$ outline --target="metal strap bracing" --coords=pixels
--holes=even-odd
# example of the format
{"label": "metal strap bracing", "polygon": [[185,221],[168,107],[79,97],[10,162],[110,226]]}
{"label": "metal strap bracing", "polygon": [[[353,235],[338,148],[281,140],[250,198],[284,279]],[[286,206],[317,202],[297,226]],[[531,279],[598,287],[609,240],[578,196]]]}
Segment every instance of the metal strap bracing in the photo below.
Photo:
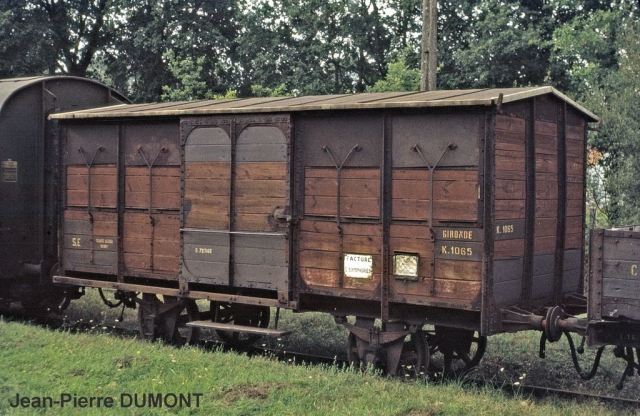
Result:
{"label": "metal strap bracing", "polygon": [[352,147],[347,155],[339,165],[328,147],[323,145],[322,150],[329,156],[337,171],[337,197],[336,220],[339,236],[339,256],[340,260],[339,265],[339,287],[343,286],[344,263],[343,256],[344,258],[343,239],[343,231],[341,225],[341,173],[342,169],[351,156],[356,152],[361,150],[361,146],[357,144]]}
{"label": "metal strap bracing", "polygon": [[431,276],[430,295],[435,295],[435,260],[436,254],[435,245],[435,232],[433,223],[434,201],[435,203],[434,192],[434,172],[440,162],[448,150],[456,150],[457,144],[449,143],[437,160],[434,165],[430,165],[417,143],[412,148],[420,157],[423,161],[425,165],[429,170],[429,195],[430,199],[429,218],[429,223],[430,239],[434,244],[432,252],[431,269]]}
{"label": "metal strap bracing", "polygon": [[88,177],[87,182],[87,208],[90,220],[91,228],[90,251],[90,263],[93,264],[94,262],[94,240],[93,235],[94,231],[93,229],[94,219],[92,210],[91,191],[91,170],[97,156],[101,152],[105,150],[101,145],[95,152],[93,156],[89,159],[88,155],[81,146],[78,148],[78,152],[82,155],[84,160],[87,167],[87,173]]}
{"label": "metal strap bracing", "polygon": [[155,229],[155,221],[152,210],[153,208],[153,168],[158,158],[162,153],[166,153],[168,150],[166,146],[162,146],[161,148],[153,159],[149,159],[145,154],[141,146],[137,147],[137,151],[142,157],[144,161],[148,168],[149,176],[149,199],[148,212],[151,228],[150,255],[150,269],[154,271],[154,251]]}

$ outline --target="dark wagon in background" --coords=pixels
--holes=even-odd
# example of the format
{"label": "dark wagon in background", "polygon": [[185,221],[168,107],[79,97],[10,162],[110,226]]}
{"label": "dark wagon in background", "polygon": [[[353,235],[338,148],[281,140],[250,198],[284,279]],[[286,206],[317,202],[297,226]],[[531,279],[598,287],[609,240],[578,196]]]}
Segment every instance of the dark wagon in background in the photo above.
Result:
{"label": "dark wagon in background", "polygon": [[116,91],[100,83],[86,79],[64,76],[46,77],[32,77],[0,80],[0,245],[3,251],[0,267],[0,302],[20,301],[26,309],[59,308],[68,304],[69,297],[68,288],[51,286],[51,276],[58,259],[58,184],[59,148],[57,122],[48,120],[49,115],[61,111],[68,111],[124,103],[129,101]]}
{"label": "dark wagon in background", "polygon": [[[446,368],[457,357],[470,367],[480,361],[487,335],[540,327],[555,319],[555,305],[574,312],[587,310],[583,294],[585,151],[588,123],[598,121],[597,117],[551,87],[270,98],[115,106],[54,115],[61,125],[60,266],[54,281],[70,285],[115,289],[133,298],[138,293],[140,333],[146,337],[177,338],[179,328],[189,320],[190,338],[202,327],[214,328],[230,341],[254,340],[253,335],[278,332],[267,328],[270,307],[331,313],[350,330],[347,352],[351,361],[378,365],[393,374],[401,365],[425,366],[431,351],[443,352]],[[209,310],[199,310],[196,299],[210,300]],[[428,334],[423,333],[423,325],[434,325]]]}

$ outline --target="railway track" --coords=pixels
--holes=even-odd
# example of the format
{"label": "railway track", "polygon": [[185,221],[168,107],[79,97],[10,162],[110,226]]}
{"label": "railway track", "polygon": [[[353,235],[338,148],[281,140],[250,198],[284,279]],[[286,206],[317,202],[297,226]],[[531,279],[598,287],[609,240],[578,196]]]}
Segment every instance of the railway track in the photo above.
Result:
{"label": "railway track", "polygon": [[[640,409],[640,400],[560,389],[519,383],[497,383],[477,378],[472,375],[463,376],[457,375],[447,379],[443,378],[441,374],[431,374],[426,376],[430,383],[445,383],[452,379],[462,380],[462,385],[500,390],[510,395],[517,395],[526,398],[542,399],[552,397],[570,400],[591,400],[620,405],[631,408]],[[224,351],[245,353],[249,356],[263,356],[293,365],[333,365],[345,368],[349,366],[347,361],[340,358],[316,355],[280,349],[257,346],[242,349],[234,348],[214,339],[202,339],[195,344],[201,348],[208,351],[220,350]],[[60,318],[53,315],[29,316],[19,312],[8,315],[2,315],[7,319],[30,325],[44,326],[50,329],[60,329],[67,330],[72,333],[106,333],[122,337],[138,337],[138,331],[130,328],[111,325],[103,325],[88,321],[67,322]],[[416,379],[412,376],[411,381]]]}

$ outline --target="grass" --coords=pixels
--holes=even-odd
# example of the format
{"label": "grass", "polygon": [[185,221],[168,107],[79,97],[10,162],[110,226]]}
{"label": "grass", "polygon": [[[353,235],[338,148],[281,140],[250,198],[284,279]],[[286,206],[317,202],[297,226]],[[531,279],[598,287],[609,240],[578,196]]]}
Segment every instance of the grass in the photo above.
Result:
{"label": "grass", "polygon": [[[490,380],[498,384],[507,383],[518,383],[571,390],[594,394],[602,394],[633,399],[640,399],[640,376],[627,377],[624,388],[621,392],[615,389],[626,363],[612,355],[612,347],[607,347],[602,357],[601,364],[595,377],[588,381],[582,381],[578,376],[572,364],[568,343],[565,337],[555,343],[547,343],[546,359],[538,358],[540,331],[525,331],[514,334],[503,334],[490,337],[485,355],[480,365],[470,376],[484,380]],[[282,339],[275,340],[264,339],[264,346],[286,351],[301,352],[346,360],[345,346],[348,333],[341,325],[336,324],[330,315],[319,313],[294,313],[288,310],[281,310],[278,328],[293,330],[292,334]],[[69,323],[83,322],[99,329],[116,326],[137,331],[137,313],[129,309],[125,310],[123,322],[117,322],[122,309],[109,309],[101,302],[96,289],[87,289],[87,293],[82,299],[72,302],[65,318]],[[596,351],[587,349],[584,355],[578,357],[584,371],[590,370]],[[433,358],[436,364],[442,366],[442,356],[437,353]],[[199,304],[202,311],[208,307],[205,301]],[[574,341],[577,345],[581,338],[574,336]],[[275,319],[275,312],[272,310],[272,326]],[[216,339],[214,333],[209,333],[210,338]]]}
{"label": "grass", "polygon": [[[246,378],[262,367],[256,365],[261,359],[244,357],[218,352],[212,354],[189,348],[180,350],[155,344],[141,343],[132,339],[121,339],[107,334],[103,331],[115,327],[137,330],[137,311],[126,310],[120,322],[121,309],[108,309],[102,303],[96,290],[88,290],[87,295],[79,301],[74,301],[64,317],[67,329],[80,323],[93,329],[94,336],[104,344],[104,351],[93,354],[104,357],[106,367],[116,366],[116,374],[131,373],[130,368],[139,368],[135,375],[145,381],[142,385],[157,391],[169,392],[173,390],[158,390],[166,381],[162,377],[181,373],[183,378],[180,382],[193,381],[192,373],[205,378],[222,372],[227,380],[221,385],[214,385],[222,403],[237,410],[226,414],[263,414],[251,407],[255,402],[261,403],[274,397],[292,397],[304,401],[288,390],[292,367],[265,361],[276,366],[264,371],[280,373],[278,378],[267,382],[276,384],[267,388],[263,383],[257,383],[258,376]],[[547,345],[547,359],[538,358],[539,332],[529,331],[515,334],[504,334],[491,337],[482,364],[468,377],[492,381],[499,385],[503,383],[517,383],[535,385],[636,399],[640,398],[640,376],[627,378],[624,390],[618,392],[615,388],[625,364],[613,356],[610,346],[603,356],[601,367],[592,381],[581,381],[573,368],[566,339]],[[344,385],[330,387],[333,383],[333,375],[322,376],[330,380],[306,394],[318,401],[318,409],[329,410],[323,400],[340,403],[343,399],[338,394],[341,390],[348,391],[349,403],[360,403],[356,411],[351,413],[346,405],[337,406],[337,412],[341,414],[450,414],[471,412],[471,404],[462,404],[458,407],[450,408],[447,400],[458,401],[457,397],[478,394],[484,399],[494,403],[497,414],[509,414],[509,407],[517,408],[522,401],[528,406],[540,407],[540,403],[524,399],[498,404],[504,400],[510,400],[496,391],[478,391],[460,388],[458,384],[443,385],[426,383],[419,386],[418,390],[436,391],[440,399],[422,398],[417,403],[417,411],[407,404],[413,402],[416,391],[397,391],[397,394],[405,395],[402,403],[394,404],[393,408],[380,407],[386,411],[375,412],[376,407],[371,407],[351,396],[350,383],[367,383],[374,388],[389,389],[396,382],[369,375],[353,374],[333,368],[315,369],[307,371],[332,374],[341,379],[345,377],[366,377],[362,380],[343,380]],[[286,351],[295,351],[344,359],[347,331],[326,314],[314,313],[299,314],[284,310],[280,314],[279,328],[292,330],[293,334],[282,339],[263,342],[265,346]],[[78,364],[63,372],[56,379],[49,379],[49,384],[81,394],[80,385],[86,384],[98,392],[107,388],[115,394],[128,391],[134,384],[125,384],[116,377],[107,377],[108,383],[102,379],[86,378],[87,372],[82,365]],[[153,351],[168,348],[164,354],[200,354],[199,365],[209,369],[204,375],[195,367],[184,369],[158,360],[150,369],[147,363],[152,360]],[[543,406],[555,405],[567,414],[580,414],[571,402],[545,402]],[[584,367],[590,368],[595,353],[589,349],[581,359]],[[31,387],[32,394],[43,395],[45,383]],[[315,389],[327,390],[337,396],[328,399]],[[5,381],[0,375],[0,400],[5,394]],[[64,351],[57,351],[49,360],[50,364],[56,361],[56,353],[66,358]],[[179,389],[184,386],[173,383],[170,388],[177,392],[186,392]],[[288,410],[275,405],[272,415],[277,413],[276,408],[287,414]],[[442,356],[435,355],[434,362],[441,364]],[[66,379],[80,383],[66,386]],[[205,301],[199,305],[202,311],[208,307]],[[125,347],[115,346],[114,342],[124,342]],[[420,383],[400,383],[402,387]],[[359,389],[357,395],[370,396]],[[483,406],[478,412],[489,413]],[[310,388],[307,382],[298,387]],[[149,378],[147,371],[158,376]],[[73,339],[89,335],[73,335]],[[36,367],[26,369],[28,375]],[[5,370],[0,367],[0,374],[6,374]],[[310,404],[307,410],[314,413]],[[272,312],[272,324],[276,314]],[[46,344],[39,344],[41,348],[46,348]],[[234,365],[226,365],[228,359]],[[4,411],[0,404],[0,415]],[[63,338],[71,335],[62,333]],[[3,333],[0,339],[7,339]],[[303,414],[298,411],[290,414]]]}
{"label": "grass", "polygon": [[[623,414],[625,409],[609,407],[595,402],[534,401],[526,397],[510,397],[497,390],[491,389],[461,387],[460,383],[434,384],[424,381],[406,382],[334,367],[288,365],[262,357],[253,357],[221,351],[207,352],[195,347],[178,348],[100,333],[94,334],[74,334],[0,320],[0,387],[0,414],[15,415],[33,414],[35,409],[14,409],[7,404],[18,393],[24,396],[46,396],[59,397],[62,392],[82,397],[99,396],[116,398],[116,407],[108,413],[140,415],[174,413],[177,409],[159,408],[123,408],[118,405],[120,394],[167,393],[179,394],[201,393],[200,407],[180,408],[182,414],[255,415],[416,415],[484,414],[523,415]],[[55,408],[53,414],[105,414],[108,409]]]}

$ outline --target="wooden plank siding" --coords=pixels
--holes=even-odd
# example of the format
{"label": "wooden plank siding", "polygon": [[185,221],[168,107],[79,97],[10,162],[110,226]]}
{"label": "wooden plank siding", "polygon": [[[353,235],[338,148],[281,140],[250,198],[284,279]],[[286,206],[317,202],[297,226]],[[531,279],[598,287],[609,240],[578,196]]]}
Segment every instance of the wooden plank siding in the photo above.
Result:
{"label": "wooden plank siding", "polygon": [[[380,170],[368,168],[344,168],[341,173],[341,187],[340,191],[341,197],[341,216],[352,218],[378,218],[380,214]],[[305,215],[336,217],[337,213],[337,197],[338,191],[337,170],[333,168],[312,168],[306,167],[305,172]]]}
{"label": "wooden plank siding", "polygon": [[[525,219],[526,182],[525,161],[525,119],[504,115],[495,115],[495,188],[494,197],[496,222],[505,221],[511,224]],[[495,240],[494,246],[494,259],[503,259],[523,257],[525,242],[523,233],[513,233],[513,238],[508,237]],[[511,275],[512,279],[520,278],[517,273]]]}
{"label": "wooden plank siding", "polygon": [[432,269],[430,264],[433,254],[434,244],[430,239],[430,233],[428,225],[408,224],[392,224],[390,228],[390,264],[393,264],[393,254],[397,252],[415,254],[419,255],[419,276],[416,282],[396,278],[390,276],[392,288],[396,294],[393,298],[394,301],[402,301],[405,296],[416,296],[424,298],[433,297],[448,299],[467,300],[473,300],[478,296],[482,279],[482,263],[477,261],[435,259],[435,278],[433,295],[431,294],[432,276]]}
{"label": "wooden plank siding", "polygon": [[123,228],[123,259],[125,268],[132,274],[144,274],[148,277],[164,279],[177,279],[177,274],[179,267],[180,245],[179,224],[179,214],[163,213],[154,213],[150,214],[143,212],[125,212]]}
{"label": "wooden plank siding", "polygon": [[152,192],[152,200],[151,209],[174,210],[180,210],[180,168],[177,166],[160,166],[151,168],[151,174],[152,188],[150,188],[150,172],[148,167],[134,166],[127,166],[125,169],[125,208],[130,208],[149,209],[149,201],[150,189]]}
{"label": "wooden plank siding", "polygon": [[567,212],[565,249],[580,249],[583,245],[583,224],[584,188],[584,173],[583,169],[585,157],[584,138],[584,125],[567,125],[566,131],[567,165]]}
{"label": "wooden plank siding", "polygon": [[[237,164],[235,206],[234,218],[235,228],[239,230],[254,231],[277,231],[280,226],[275,220],[273,215],[277,207],[283,207],[287,206],[286,187],[287,164],[283,162],[245,162]],[[269,193],[270,190],[278,189],[279,193]],[[265,187],[257,187],[259,182]]]}
{"label": "wooden plank siding", "polygon": [[[301,220],[300,225],[299,271],[303,282],[308,286],[339,287],[341,265],[340,250],[340,233],[335,221],[327,221]],[[361,279],[344,277],[343,287],[349,289],[373,290],[379,284],[381,276],[381,263],[380,249],[382,245],[382,229],[380,225],[372,224],[344,223],[342,227],[343,249],[344,253],[373,254],[373,277],[369,279]]]}
{"label": "wooden plank siding", "polygon": [[[90,201],[91,207],[106,208],[115,208],[117,201],[117,169],[115,165],[95,165],[90,168],[85,165],[68,165],[66,171],[66,188],[65,192],[66,200],[66,205],[70,207],[87,207]],[[91,199],[89,202],[89,170],[91,177]]]}
{"label": "wooden plank siding", "polygon": [[84,209],[71,208],[64,211],[63,216],[63,244],[65,248],[64,255],[64,261],[69,270],[80,271],[97,271],[103,273],[117,273],[117,214],[113,212],[94,212],[90,213]]}
{"label": "wooden plank siding", "polygon": [[608,230],[597,229],[592,232],[590,242],[591,249],[590,270],[590,286],[589,291],[592,295],[589,299],[590,304],[589,315],[589,320],[625,318],[640,321],[640,231]]}
{"label": "wooden plank siding", "polygon": [[[465,221],[472,222],[478,220],[477,203],[479,190],[478,185],[478,175],[476,170],[435,170],[433,189],[435,200],[433,211],[434,221]],[[410,220],[429,221],[431,200],[430,189],[430,174],[428,169],[393,169],[392,174],[392,220]]]}

